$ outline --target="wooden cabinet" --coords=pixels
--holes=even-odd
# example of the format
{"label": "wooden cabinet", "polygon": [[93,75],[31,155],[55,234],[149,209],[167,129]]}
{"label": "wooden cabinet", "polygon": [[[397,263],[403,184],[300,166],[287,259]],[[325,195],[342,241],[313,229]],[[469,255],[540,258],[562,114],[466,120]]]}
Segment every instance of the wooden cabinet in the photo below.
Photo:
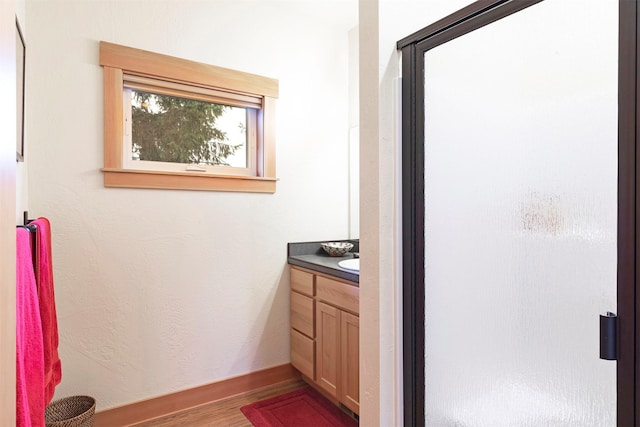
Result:
{"label": "wooden cabinet", "polygon": [[301,270],[291,269],[290,274],[291,291],[290,298],[290,320],[291,328],[290,332],[291,360],[292,365],[304,375],[312,380],[315,380],[315,302],[314,298],[315,292],[315,278],[313,274]]}
{"label": "wooden cabinet", "polygon": [[291,267],[291,362],[306,378],[330,397],[336,400],[355,413],[359,414],[359,288],[357,283],[339,280],[295,267]]}
{"label": "wooden cabinet", "polygon": [[334,398],[339,399],[338,392],[340,376],[339,368],[340,364],[340,343],[340,310],[336,308],[320,302],[318,302],[316,308],[317,331],[316,346],[316,360],[317,374],[316,383],[329,394]]}

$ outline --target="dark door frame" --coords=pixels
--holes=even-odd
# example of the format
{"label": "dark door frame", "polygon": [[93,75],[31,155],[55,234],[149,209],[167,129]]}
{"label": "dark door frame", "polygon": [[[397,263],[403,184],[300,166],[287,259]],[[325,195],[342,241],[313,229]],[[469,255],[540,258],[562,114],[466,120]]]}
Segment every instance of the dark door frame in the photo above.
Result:
{"label": "dark door frame", "polygon": [[[424,328],[425,308],[424,297],[424,119],[424,53],[433,48],[535,4],[543,0],[480,0],[399,41],[396,46],[402,53],[402,162],[403,316],[403,364],[404,426],[422,426],[425,419],[425,392],[424,369],[425,351]],[[636,292],[636,283],[640,278],[636,266],[640,250],[635,231],[640,224],[640,216],[636,209],[640,196],[636,190],[639,177],[635,174],[640,164],[636,146],[638,137],[636,128],[639,121],[638,98],[638,44],[639,33],[638,0],[619,0],[618,163],[618,268],[617,277],[618,350],[617,373],[617,426],[640,425],[640,416],[635,409],[640,406],[640,401],[636,391],[640,382],[638,362],[640,351],[640,316],[636,316],[636,307],[640,306],[640,292]],[[595,320],[599,313],[593,313]]]}

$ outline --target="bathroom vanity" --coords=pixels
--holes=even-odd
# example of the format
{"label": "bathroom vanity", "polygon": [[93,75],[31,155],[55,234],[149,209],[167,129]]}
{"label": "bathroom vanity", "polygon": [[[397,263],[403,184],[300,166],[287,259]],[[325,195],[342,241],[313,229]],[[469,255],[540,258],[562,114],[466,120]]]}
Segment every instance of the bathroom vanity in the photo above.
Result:
{"label": "bathroom vanity", "polygon": [[[296,244],[289,244],[289,265],[291,290],[290,295],[291,301],[290,308],[291,364],[300,371],[306,381],[323,392],[336,403],[342,405],[359,415],[359,273],[339,267],[338,262],[354,257],[351,253],[343,257],[330,257],[311,246],[303,253],[296,253]],[[352,251],[358,251],[357,245]]]}

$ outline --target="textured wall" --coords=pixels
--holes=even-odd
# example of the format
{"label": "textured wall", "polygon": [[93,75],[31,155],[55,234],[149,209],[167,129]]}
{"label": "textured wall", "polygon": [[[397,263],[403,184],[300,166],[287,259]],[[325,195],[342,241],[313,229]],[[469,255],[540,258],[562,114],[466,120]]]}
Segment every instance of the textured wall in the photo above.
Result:
{"label": "textured wall", "polygon": [[17,11],[15,0],[0,0],[0,90],[3,95],[0,99],[0,414],[4,414],[2,422],[8,425],[15,425],[16,370],[15,366],[16,356],[16,324],[15,320],[16,306],[16,270],[15,265],[16,255],[14,214],[16,201],[15,139],[16,131],[16,83],[15,38],[14,24]]}
{"label": "textured wall", "polygon": [[[295,3],[263,1],[30,1],[26,2],[29,25],[28,115],[29,149],[29,201],[31,213],[50,217],[54,232],[54,256],[63,377],[56,396],[84,393],[97,397],[99,410],[289,362],[288,321],[288,275],[286,269],[286,242],[348,237],[347,153],[348,149],[347,28],[331,27]],[[263,75],[279,79],[277,159],[278,190],[274,195],[126,189],[105,189],[102,185],[102,70],[98,65],[98,40],[107,41]]]}
{"label": "textured wall", "polygon": [[[29,145],[25,143],[25,152],[24,161],[16,163],[16,224],[22,224],[23,218],[23,211],[28,210],[28,187],[27,183],[28,177],[28,172],[29,154],[28,156]],[[16,18],[19,23],[23,36],[26,37],[28,31],[26,19],[26,0],[17,0],[15,3]],[[25,140],[28,140],[28,132],[24,128]]]}

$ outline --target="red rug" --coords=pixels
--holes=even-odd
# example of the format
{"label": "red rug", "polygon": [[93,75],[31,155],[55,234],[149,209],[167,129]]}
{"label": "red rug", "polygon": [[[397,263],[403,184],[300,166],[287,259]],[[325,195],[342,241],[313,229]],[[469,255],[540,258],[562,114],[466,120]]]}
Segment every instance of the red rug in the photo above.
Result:
{"label": "red rug", "polygon": [[359,424],[326,399],[310,386],[242,407],[241,410],[255,427],[355,427]]}

